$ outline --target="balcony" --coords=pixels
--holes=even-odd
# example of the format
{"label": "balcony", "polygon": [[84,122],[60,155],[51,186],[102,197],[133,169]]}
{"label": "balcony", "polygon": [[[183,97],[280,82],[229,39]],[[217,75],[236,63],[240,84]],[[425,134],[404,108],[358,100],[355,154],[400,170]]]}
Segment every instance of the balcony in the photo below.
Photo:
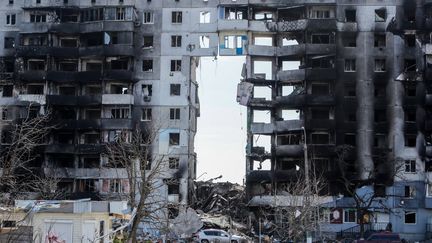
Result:
{"label": "balcony", "polygon": [[100,105],[101,103],[101,95],[97,95],[89,96],[91,95],[86,96],[82,96],[62,95],[47,95],[47,103],[51,105],[62,105],[71,106]]}
{"label": "balcony", "polygon": [[306,19],[300,19],[298,20],[291,21],[275,22],[270,22],[266,23],[266,26],[269,31],[276,32],[287,32],[298,31],[302,31],[306,30],[308,24],[308,20]]}
{"label": "balcony", "polygon": [[249,23],[249,31],[258,32],[268,32],[268,30],[267,26],[269,22],[261,20],[250,20]]}
{"label": "balcony", "polygon": [[134,96],[130,94],[103,94],[102,97],[102,104],[109,104],[128,105],[133,105],[134,103]]}
{"label": "balcony", "polygon": [[78,56],[78,48],[76,47],[50,47],[49,50],[49,54],[50,52],[51,56],[58,57],[62,57],[77,58]]}
{"label": "balcony", "polygon": [[246,184],[258,183],[265,182],[271,182],[272,180],[272,171],[268,170],[256,170],[249,172],[246,176]]}
{"label": "balcony", "polygon": [[133,72],[134,71],[124,70],[106,70],[104,73],[105,78],[112,80],[128,80],[128,81],[132,80]]}
{"label": "balcony", "polygon": [[251,45],[249,45],[248,50],[248,54],[254,56],[274,56],[276,53],[276,47],[270,46]]}
{"label": "balcony", "polygon": [[337,30],[340,32],[356,32],[358,31],[358,27],[357,23],[353,22],[337,22]]}
{"label": "balcony", "polygon": [[20,24],[20,32],[21,34],[26,33],[47,33],[50,26],[50,24],[48,23],[33,23],[25,22]]}
{"label": "balcony", "polygon": [[51,23],[49,26],[48,31],[54,33],[74,34],[76,34],[80,33],[80,23],[76,22],[78,23]]}
{"label": "balcony", "polygon": [[45,149],[45,153],[63,154],[70,154],[75,153],[75,146],[72,144],[48,144]]}
{"label": "balcony", "polygon": [[102,102],[102,95],[84,95],[80,96],[77,96],[77,104],[80,106],[87,106],[100,105]]}
{"label": "balcony", "polygon": [[276,97],[276,102],[278,106],[280,106],[288,108],[297,108],[306,105],[306,95],[302,94],[298,94],[300,95],[296,95],[280,96]]}
{"label": "balcony", "polygon": [[336,125],[335,120],[331,119],[308,119],[306,123],[306,127],[316,129],[334,129]]}
{"label": "balcony", "polygon": [[63,82],[67,82],[76,81],[77,79],[77,73],[79,72],[71,71],[48,71],[47,74],[47,79],[48,81]]}
{"label": "balcony", "polygon": [[309,54],[315,55],[318,54],[335,54],[336,52],[336,45],[334,44],[306,44],[306,53]]}
{"label": "balcony", "polygon": [[306,45],[304,44],[300,44],[296,45],[292,45],[277,47],[277,51],[276,52],[278,56],[303,56],[306,50]]}
{"label": "balcony", "polygon": [[92,82],[97,82],[101,80],[102,78],[102,72],[100,71],[81,71],[83,72],[79,72],[77,75],[78,80],[83,83]]}
{"label": "balcony", "polygon": [[16,53],[18,57],[34,57],[45,56],[49,54],[49,49],[52,47],[44,46],[18,46],[16,49]]}
{"label": "balcony", "polygon": [[[335,154],[335,145],[333,144],[313,144],[311,141],[310,145],[308,142],[308,150],[313,151],[314,151],[314,155],[319,156],[327,157],[336,155]],[[329,143],[331,143],[330,141]]]}
{"label": "balcony", "polygon": [[295,157],[299,157],[303,156],[303,144],[299,144],[295,145],[277,145],[275,151],[276,149],[276,156],[280,156],[285,157],[285,156],[290,157],[290,156]]}
{"label": "balcony", "polygon": [[100,129],[101,125],[101,120],[99,119],[76,120],[74,119],[58,119],[60,120],[56,120],[52,121],[53,124],[58,126],[58,129],[65,130],[73,130],[77,129],[82,130],[96,130]]}
{"label": "balcony", "polygon": [[133,56],[134,54],[134,50],[133,45],[123,45],[117,44],[119,45],[106,45],[87,47],[83,47],[79,48],[79,54],[81,57],[90,56],[102,57],[105,56]]}
{"label": "balcony", "polygon": [[299,70],[294,70],[278,71],[277,75],[277,79],[280,81],[293,82],[300,82],[304,80],[306,75],[306,69],[297,69]]}
{"label": "balcony", "polygon": [[304,125],[303,120],[287,120],[285,121],[277,121],[274,123],[252,123],[251,126],[251,132],[254,134],[262,134],[269,135],[275,133],[279,133],[291,131],[296,131],[301,130],[301,129]]}
{"label": "balcony", "polygon": [[306,78],[314,80],[332,80],[336,79],[336,70],[333,68],[308,68],[310,69],[306,69]]}
{"label": "balcony", "polygon": [[104,31],[120,31],[118,30],[125,31],[130,31],[130,32],[134,31],[134,22],[132,21],[99,21],[95,22],[91,22],[81,23],[80,26],[80,32],[83,33],[99,32]]}
{"label": "balcony", "polygon": [[247,31],[249,28],[248,21],[247,19],[233,20],[219,19],[218,22],[218,31],[227,31],[240,30]]}
{"label": "balcony", "polygon": [[101,119],[101,128],[104,129],[131,129],[133,128],[131,119]]}
{"label": "balcony", "polygon": [[35,1],[31,0],[24,0],[23,8],[38,8],[57,7],[64,7],[79,6],[80,2],[80,0],[68,0],[68,3],[66,4],[62,2],[64,1],[52,0],[42,0],[40,4],[35,4]]}
{"label": "balcony", "polygon": [[260,110],[268,110],[272,108],[275,103],[275,102],[269,100],[265,100],[265,98],[252,98],[249,103],[248,106],[249,106],[255,109]]}
{"label": "balcony", "polygon": [[332,31],[336,31],[337,29],[337,23],[336,19],[310,19],[308,20],[307,29],[310,31],[314,31],[314,30],[318,31],[327,30]]}
{"label": "balcony", "polygon": [[81,130],[97,130],[101,128],[101,120],[99,119],[86,119],[84,120],[77,120],[75,121],[76,127],[75,125],[76,129]]}
{"label": "balcony", "polygon": [[102,152],[103,145],[101,144],[79,144],[75,147],[77,147],[77,152],[80,154],[98,154]]}
{"label": "balcony", "polygon": [[27,94],[21,94],[18,96],[18,100],[21,101],[25,102],[41,104],[41,105],[45,105],[46,103],[46,97],[45,95]]}
{"label": "balcony", "polygon": [[76,106],[77,104],[77,98],[76,96],[68,95],[47,95],[46,97],[48,105],[59,105],[72,106]]}
{"label": "balcony", "polygon": [[45,71],[35,70],[31,70],[29,71],[24,71],[19,73],[19,75],[18,75],[20,80],[33,81],[41,81],[45,80],[47,76],[47,72]]}

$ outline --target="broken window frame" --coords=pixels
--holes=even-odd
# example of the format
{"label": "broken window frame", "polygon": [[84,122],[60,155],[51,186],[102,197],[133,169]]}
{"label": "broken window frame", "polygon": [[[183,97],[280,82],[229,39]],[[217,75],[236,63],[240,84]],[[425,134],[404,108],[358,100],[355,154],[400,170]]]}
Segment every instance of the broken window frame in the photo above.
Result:
{"label": "broken window frame", "polygon": [[[329,33],[312,33],[310,37],[311,44],[330,44],[334,43],[334,35],[333,35]],[[326,40],[327,38],[327,42]]]}
{"label": "broken window frame", "polygon": [[386,47],[386,37],[385,33],[381,34],[375,34],[374,37],[374,47]]}
{"label": "broken window frame", "polygon": [[169,169],[179,169],[179,167],[180,159],[177,157],[169,157],[168,160],[168,165]]}
{"label": "broken window frame", "polygon": [[4,49],[11,49],[15,48],[15,38],[13,37],[4,37]]}
{"label": "broken window frame", "polygon": [[331,137],[331,135],[329,131],[315,131],[310,133],[310,138],[309,143],[312,144],[320,145],[321,144],[325,145],[332,144]]}
{"label": "broken window frame", "polygon": [[167,194],[170,195],[179,195],[180,193],[180,181],[177,179],[173,179],[173,178],[171,179],[165,179],[165,183],[167,186]]}
{"label": "broken window frame", "polygon": [[114,179],[110,179],[109,182],[109,191],[113,193],[123,193],[123,179],[120,179],[116,178]]}
{"label": "broken window frame", "polygon": [[27,84],[25,90],[25,94],[36,95],[43,95],[44,93],[45,88],[44,84]]}
{"label": "broken window frame", "polygon": [[170,108],[170,120],[180,120],[180,113],[181,109],[179,108]]}
{"label": "broken window frame", "polygon": [[170,95],[173,96],[180,96],[181,94],[181,84],[170,84]]}
{"label": "broken window frame", "polygon": [[206,49],[210,48],[210,36],[206,35],[200,35],[199,38],[199,48],[202,49]]}
{"label": "broken window frame", "polygon": [[430,198],[431,196],[432,198],[432,182],[428,182],[426,185],[426,197]]}
{"label": "broken window frame", "polygon": [[129,85],[122,83],[112,83],[108,86],[110,87],[109,92],[109,94],[129,94]]}
{"label": "broken window frame", "polygon": [[227,20],[240,20],[247,19],[247,8],[245,9],[246,8],[228,7],[224,7],[223,9],[224,19]]}
{"label": "broken window frame", "polygon": [[355,23],[356,21],[356,16],[357,14],[355,9],[345,9],[345,22],[350,23]]}
{"label": "broken window frame", "polygon": [[29,22],[32,23],[46,23],[47,21],[47,14],[45,13],[33,12],[35,13],[30,13],[29,18]]}
{"label": "broken window frame", "polygon": [[171,14],[171,23],[174,24],[182,24],[183,16],[183,12],[181,11],[172,11]]}
{"label": "broken window frame", "polygon": [[405,160],[404,163],[404,172],[407,173],[415,173],[417,172],[416,167],[416,160],[414,159],[408,159],[410,160]]}
{"label": "broken window frame", "polygon": [[171,47],[177,48],[182,46],[182,35],[172,35],[171,38]]}
{"label": "broken window frame", "polygon": [[[257,11],[256,13],[255,11],[253,18],[255,19],[253,20],[268,22],[273,22],[273,17],[275,16],[273,12],[271,11]],[[259,17],[261,18],[256,18]],[[263,17],[260,17],[261,16]]]}
{"label": "broken window frame", "polygon": [[356,59],[345,59],[344,71],[347,72],[356,72]]}
{"label": "broken window frame", "polygon": [[202,24],[206,24],[210,23],[211,19],[211,12],[209,11],[200,11],[199,17],[200,19],[199,23]]}
{"label": "broken window frame", "polygon": [[148,102],[151,101],[152,93],[152,84],[142,84],[141,88],[144,101]]}
{"label": "broken window frame", "polygon": [[149,49],[153,48],[154,42],[154,36],[143,36],[143,44],[142,48],[145,49]]}
{"label": "broken window frame", "polygon": [[386,59],[381,58],[379,59],[375,59],[374,62],[375,66],[374,64],[374,71],[377,72],[386,72]]}
{"label": "broken window frame", "polygon": [[414,186],[406,185],[404,187],[404,198],[409,199],[411,199],[415,198],[416,194],[416,188]]}
{"label": "broken window frame", "polygon": [[317,7],[310,9],[310,13],[309,17],[312,19],[328,19],[332,18],[332,9],[326,8],[315,8]]}
{"label": "broken window frame", "polygon": [[357,210],[353,209],[344,209],[343,212],[343,223],[356,223],[357,221]]}
{"label": "broken window frame", "polygon": [[142,17],[143,15],[143,19],[142,23],[145,24],[154,24],[154,16],[153,12],[149,11],[144,11]]}
{"label": "broken window frame", "polygon": [[129,107],[114,107],[110,109],[110,114],[109,118],[112,119],[129,119],[131,118],[131,114],[130,109]]}
{"label": "broken window frame", "polygon": [[16,14],[7,14],[6,17],[6,26],[12,26],[16,25]]}
{"label": "broken window frame", "polygon": [[149,72],[149,73],[153,72],[153,59],[149,59],[147,60],[143,60],[142,63],[142,71],[145,72]]}
{"label": "broken window frame", "polygon": [[171,60],[171,63],[170,68],[171,72],[181,72],[182,70],[182,60],[178,59],[174,59],[176,60]]}
{"label": "broken window frame", "polygon": [[[411,224],[409,225],[417,224],[417,212],[415,211],[405,211],[404,214],[404,224]],[[412,220],[411,218],[407,218],[408,216],[412,216],[413,214],[414,218],[412,222],[411,220]],[[411,222],[408,222],[409,221]]]}
{"label": "broken window frame", "polygon": [[178,132],[170,132],[169,135],[169,146],[179,146],[180,144],[180,133]]}
{"label": "broken window frame", "polygon": [[142,110],[141,121],[151,121],[152,119],[152,108],[143,108]]}
{"label": "broken window frame", "polygon": [[3,97],[13,97],[13,95],[14,91],[13,93],[14,86],[9,84],[5,84],[7,85],[0,85],[0,96]]}
{"label": "broken window frame", "polygon": [[381,8],[379,9],[375,9],[375,22],[385,22],[387,17],[387,12],[386,8]]}

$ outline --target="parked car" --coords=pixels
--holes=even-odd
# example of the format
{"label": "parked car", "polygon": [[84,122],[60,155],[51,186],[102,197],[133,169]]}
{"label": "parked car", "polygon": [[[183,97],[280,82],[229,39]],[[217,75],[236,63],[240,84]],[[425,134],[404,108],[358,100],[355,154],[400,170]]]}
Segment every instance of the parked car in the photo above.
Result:
{"label": "parked car", "polygon": [[379,243],[377,242],[384,243],[400,243],[402,242],[399,236],[399,234],[390,232],[381,232],[379,233],[375,233],[371,235],[365,240],[357,240],[354,242],[359,243]]}
{"label": "parked car", "polygon": [[227,232],[223,230],[217,229],[203,229],[205,230],[201,230],[194,234],[193,238],[198,242],[203,243],[214,243],[212,242],[221,243],[241,243],[243,239],[241,236],[235,235],[231,235]]}

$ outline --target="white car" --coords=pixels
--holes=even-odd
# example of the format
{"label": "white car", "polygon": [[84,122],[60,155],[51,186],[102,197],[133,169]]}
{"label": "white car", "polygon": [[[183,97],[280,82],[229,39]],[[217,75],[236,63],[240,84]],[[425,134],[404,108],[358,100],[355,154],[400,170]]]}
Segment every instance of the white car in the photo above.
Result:
{"label": "white car", "polygon": [[231,235],[230,237],[229,233],[223,230],[217,229],[203,229],[205,230],[201,230],[194,234],[194,239],[199,242],[202,243],[241,243],[243,239],[241,236],[235,235]]}

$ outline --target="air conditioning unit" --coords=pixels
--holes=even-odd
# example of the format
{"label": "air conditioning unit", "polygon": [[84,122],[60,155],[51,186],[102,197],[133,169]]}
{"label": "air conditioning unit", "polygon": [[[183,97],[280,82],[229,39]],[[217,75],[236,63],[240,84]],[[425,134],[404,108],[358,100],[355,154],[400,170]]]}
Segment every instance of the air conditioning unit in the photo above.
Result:
{"label": "air conditioning unit", "polygon": [[144,96],[143,100],[146,102],[150,102],[151,100],[151,96]]}

